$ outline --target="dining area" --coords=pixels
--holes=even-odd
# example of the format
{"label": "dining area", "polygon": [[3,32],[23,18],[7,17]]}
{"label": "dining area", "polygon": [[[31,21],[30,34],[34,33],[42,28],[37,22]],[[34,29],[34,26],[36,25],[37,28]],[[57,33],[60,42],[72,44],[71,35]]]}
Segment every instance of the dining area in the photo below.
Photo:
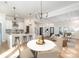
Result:
{"label": "dining area", "polygon": [[[63,40],[65,39],[61,38],[59,40],[51,42],[53,41],[45,39],[45,43],[47,41],[47,43],[42,44],[44,45],[40,45],[35,42],[38,40],[32,40],[30,41],[26,44],[21,45],[20,47],[19,58],[78,58],[79,57],[78,54],[78,48],[79,50],[78,45],[79,40],[76,40],[76,44],[75,47],[70,46],[65,44],[64,46],[62,45],[66,42],[63,43]],[[50,43],[52,44],[47,44]],[[48,41],[49,41],[49,42],[48,43]],[[67,43],[68,43],[68,42],[67,41]],[[72,44],[71,43],[71,45],[72,45]],[[46,48],[46,46],[47,46],[47,47]]]}
{"label": "dining area", "polygon": [[[63,38],[59,38],[59,40],[57,40],[56,42],[53,41],[53,42],[51,40],[46,39],[44,40],[45,42],[47,41],[48,42],[43,44],[43,45],[40,45],[36,43],[37,40],[32,40],[27,43],[27,49],[30,53],[27,53],[28,55],[31,55],[29,56],[30,58],[78,58],[79,56],[78,54],[79,54],[79,52],[77,47],[78,47],[78,42],[79,42],[79,40],[76,40],[76,43],[74,47],[71,46],[69,46],[73,44],[68,45],[69,42],[66,42],[66,41],[64,42],[64,39]],[[24,49],[21,53],[23,54]],[[48,43],[51,43],[51,44],[48,44]],[[24,52],[26,56],[26,53]],[[21,56],[23,58],[22,55]],[[47,48],[46,48],[47,45]],[[66,44],[65,43],[66,42]],[[32,43],[34,43],[32,44]],[[34,44],[34,45],[33,44]],[[67,44],[67,45],[66,45]]]}
{"label": "dining area", "polygon": [[[79,47],[78,49],[79,42],[78,44],[79,40],[79,39],[73,38],[72,39],[72,34],[70,38],[68,35],[68,38],[66,34],[66,36],[60,36],[62,35],[58,36],[53,35],[55,34],[52,35],[50,36],[52,37],[47,38],[42,35],[37,36],[37,38],[35,39],[31,38],[31,39],[24,37],[27,35],[21,36],[23,35],[19,36],[16,36],[15,38],[16,42],[15,40],[16,45],[14,45],[9,49],[0,55],[0,57],[5,58],[78,58],[79,56]],[[23,36],[23,38],[25,39],[21,40]],[[21,38],[18,38],[19,37]]]}

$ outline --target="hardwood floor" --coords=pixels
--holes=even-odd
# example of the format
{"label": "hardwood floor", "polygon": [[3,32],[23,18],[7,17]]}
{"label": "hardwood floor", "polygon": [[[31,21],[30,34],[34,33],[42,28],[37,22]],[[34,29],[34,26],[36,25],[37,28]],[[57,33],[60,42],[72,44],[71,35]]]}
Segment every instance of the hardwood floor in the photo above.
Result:
{"label": "hardwood floor", "polygon": [[[56,44],[59,48],[57,48],[58,51],[53,52],[49,51],[45,53],[41,54],[38,55],[38,58],[43,58],[41,57],[46,58],[79,58],[79,40],[78,39],[74,41],[74,40],[69,41],[70,45],[71,46],[63,47],[62,46],[62,44],[63,40],[62,42],[63,38],[59,38],[59,39],[56,40],[58,41],[55,41]],[[20,45],[20,51],[19,55],[20,53],[20,58],[33,58],[34,56],[30,49],[28,48],[26,43],[22,43],[24,44]],[[0,54],[4,52],[9,49],[8,46],[7,42],[6,42],[1,45],[3,46],[0,46]],[[72,44],[75,44],[75,46],[72,46]],[[52,51],[54,51],[53,48]],[[71,43],[71,41],[72,41],[72,42]],[[76,43],[73,43],[74,42]],[[56,52],[56,53],[55,54],[55,52]],[[61,48],[60,48],[60,47],[61,47]]]}
{"label": "hardwood floor", "polygon": [[5,41],[5,43],[4,41],[0,47],[0,54],[1,54],[9,49],[7,41]]}
{"label": "hardwood floor", "polygon": [[28,45],[24,44],[20,46],[20,58],[32,58],[33,56],[32,52],[31,51],[27,46]]}
{"label": "hardwood floor", "polygon": [[[74,41],[76,42],[75,47],[63,47],[65,48],[62,47],[61,51],[60,49],[58,54],[59,56],[59,58],[79,58],[79,46],[78,48],[79,44],[79,42],[78,44],[79,40]],[[33,56],[33,55],[29,48],[25,46],[27,45],[25,43],[22,47],[21,45],[21,52],[20,56],[23,58],[32,58]],[[46,55],[46,57],[52,58],[50,57],[54,58],[58,58],[58,56],[56,57],[53,57],[53,54],[55,56],[53,52],[52,54],[51,51],[49,55]],[[41,58],[42,56],[45,57],[46,52],[45,54],[44,52],[44,56],[42,55],[43,56],[40,55]]]}
{"label": "hardwood floor", "polygon": [[[62,48],[61,53],[60,51],[60,56],[63,58],[79,58],[79,40],[78,39],[74,39],[75,41],[71,43],[69,44],[72,45],[73,43],[74,46],[69,47],[71,46],[69,46]],[[72,39],[72,41],[73,41],[73,40]],[[74,43],[75,42],[75,45]]]}

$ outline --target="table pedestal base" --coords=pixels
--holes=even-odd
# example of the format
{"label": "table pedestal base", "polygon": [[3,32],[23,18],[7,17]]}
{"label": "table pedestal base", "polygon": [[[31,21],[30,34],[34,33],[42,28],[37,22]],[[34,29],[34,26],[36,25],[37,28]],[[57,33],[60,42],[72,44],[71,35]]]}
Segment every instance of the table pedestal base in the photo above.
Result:
{"label": "table pedestal base", "polygon": [[38,52],[33,50],[31,50],[34,56],[34,58],[38,58],[37,57]]}

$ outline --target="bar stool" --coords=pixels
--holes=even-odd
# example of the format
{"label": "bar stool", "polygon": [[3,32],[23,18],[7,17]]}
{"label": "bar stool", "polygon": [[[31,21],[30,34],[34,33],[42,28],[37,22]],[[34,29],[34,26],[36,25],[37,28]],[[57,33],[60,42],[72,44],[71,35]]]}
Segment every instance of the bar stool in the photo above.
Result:
{"label": "bar stool", "polygon": [[27,36],[23,36],[23,43],[26,43],[27,41]]}
{"label": "bar stool", "polygon": [[19,37],[15,37],[15,40],[14,45],[15,47],[18,43],[19,41],[20,43]]}
{"label": "bar stool", "polygon": [[29,40],[32,40],[32,35],[29,35]]}

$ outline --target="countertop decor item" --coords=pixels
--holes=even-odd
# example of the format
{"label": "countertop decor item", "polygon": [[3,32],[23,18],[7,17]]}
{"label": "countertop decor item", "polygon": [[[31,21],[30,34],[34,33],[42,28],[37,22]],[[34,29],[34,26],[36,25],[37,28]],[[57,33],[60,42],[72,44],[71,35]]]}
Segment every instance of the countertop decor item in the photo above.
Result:
{"label": "countertop decor item", "polygon": [[42,45],[46,42],[44,42],[44,38],[43,35],[40,35],[36,42],[36,44],[41,45]]}

